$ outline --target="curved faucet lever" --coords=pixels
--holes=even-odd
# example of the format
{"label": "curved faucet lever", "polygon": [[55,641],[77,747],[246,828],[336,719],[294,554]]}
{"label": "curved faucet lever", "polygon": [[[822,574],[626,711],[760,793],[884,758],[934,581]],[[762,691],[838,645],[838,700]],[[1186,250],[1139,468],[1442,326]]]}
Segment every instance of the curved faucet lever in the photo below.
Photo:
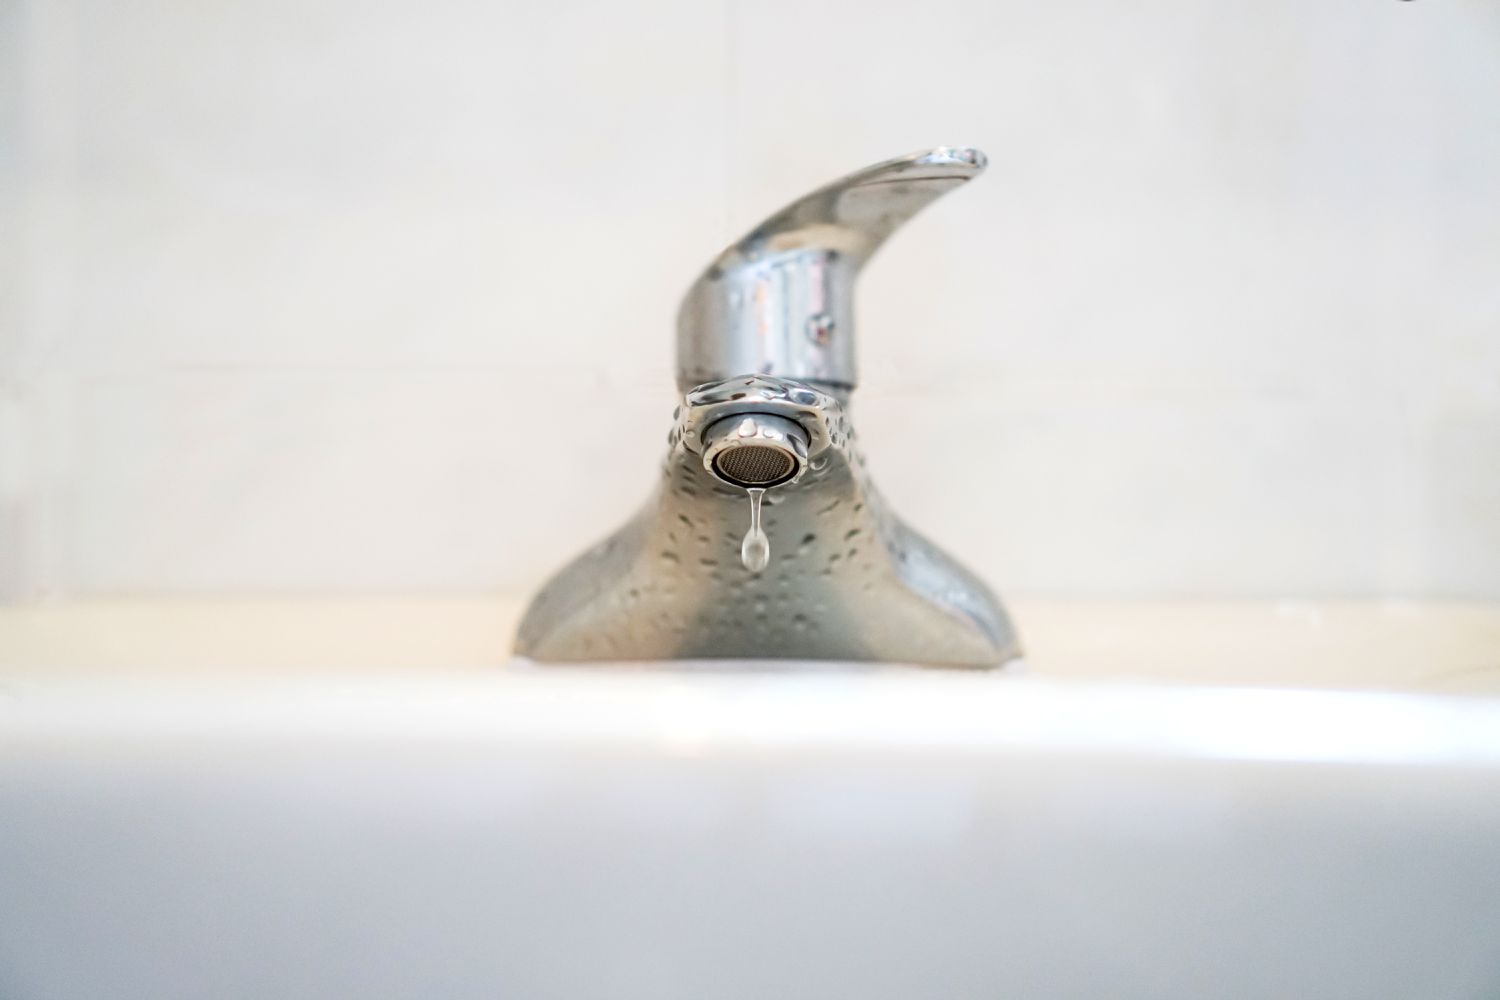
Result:
{"label": "curved faucet lever", "polygon": [[984,171],[985,154],[974,148],[941,147],[878,163],[826,185],[781,209],[720,254],[687,291],[678,317],[678,383],[682,389],[754,372],[848,389],[857,384],[853,324],[853,285],[862,266],[897,228],[937,198]]}

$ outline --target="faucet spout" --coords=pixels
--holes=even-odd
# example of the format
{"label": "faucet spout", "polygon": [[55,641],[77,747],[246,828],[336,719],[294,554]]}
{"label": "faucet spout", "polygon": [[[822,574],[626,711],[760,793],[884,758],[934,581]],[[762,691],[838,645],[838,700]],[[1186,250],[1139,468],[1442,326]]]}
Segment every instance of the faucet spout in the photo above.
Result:
{"label": "faucet spout", "polygon": [[683,389],[749,372],[849,389],[857,384],[852,290],[862,267],[894,231],[936,199],[981,173],[987,164],[983,152],[970,148],[940,147],[875,164],[818,189],[781,209],[722,252],[697,279],[686,295],[678,316],[678,386]]}

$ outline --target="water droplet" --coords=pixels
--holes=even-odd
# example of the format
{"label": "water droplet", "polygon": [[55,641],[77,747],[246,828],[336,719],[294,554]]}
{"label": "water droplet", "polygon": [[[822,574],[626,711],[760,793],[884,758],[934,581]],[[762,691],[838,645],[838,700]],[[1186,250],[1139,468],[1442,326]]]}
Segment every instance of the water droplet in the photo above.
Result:
{"label": "water droplet", "polygon": [[835,323],[832,317],[825,313],[818,313],[807,318],[805,331],[809,339],[814,343],[821,346],[829,343],[835,328]]}
{"label": "water droplet", "polygon": [[741,549],[742,563],[747,570],[758,574],[768,565],[770,557],[770,546],[769,541],[761,526],[761,510],[765,489],[750,489],[746,491],[750,497],[751,515],[750,527],[743,539]]}

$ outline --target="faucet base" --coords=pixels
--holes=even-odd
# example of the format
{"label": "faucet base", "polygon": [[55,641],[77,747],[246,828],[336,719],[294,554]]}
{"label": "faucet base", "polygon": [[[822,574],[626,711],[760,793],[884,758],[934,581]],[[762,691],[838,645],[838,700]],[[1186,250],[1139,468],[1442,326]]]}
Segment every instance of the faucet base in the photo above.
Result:
{"label": "faucet base", "polygon": [[[867,478],[839,400],[799,382],[757,376],[701,387],[686,398],[657,494],[631,522],[560,572],[535,598],[519,629],[516,653],[540,662],[700,659],[786,659],[908,663],[991,669],[1021,655],[1014,629],[1001,605],[980,580],[890,512]],[[741,565],[740,548],[749,518],[747,493],[708,474],[694,444],[727,407],[756,408],[799,419],[815,444],[806,469],[794,483],[764,493],[763,523],[773,550],[764,570],[755,573]]]}
{"label": "faucet base", "polygon": [[[821,518],[830,536],[826,543],[791,510],[768,504],[766,519],[773,536],[788,537],[763,574],[751,574],[739,565],[740,528],[683,536],[704,526],[683,527],[675,543],[666,538],[652,508],[568,566],[544,587],[523,617],[515,652],[538,662],[777,659],[907,663],[943,667],[996,668],[1021,656],[1016,634],[1003,608],[983,584],[934,546],[901,524],[896,530],[901,558],[862,550],[854,527],[862,512],[830,512]],[[742,512],[744,499],[725,496],[726,505]]]}

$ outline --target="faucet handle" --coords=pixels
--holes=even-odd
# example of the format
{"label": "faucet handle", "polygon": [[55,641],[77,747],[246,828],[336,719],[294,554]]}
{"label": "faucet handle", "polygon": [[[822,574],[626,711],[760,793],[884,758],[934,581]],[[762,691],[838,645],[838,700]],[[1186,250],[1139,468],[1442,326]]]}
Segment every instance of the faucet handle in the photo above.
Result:
{"label": "faucet handle", "polygon": [[784,207],[722,252],[687,291],[678,316],[678,384],[684,390],[708,382],[757,373],[847,389],[856,385],[852,289],[862,266],[897,228],[937,198],[981,173],[987,164],[983,153],[973,148],[940,147],[879,163],[841,178]]}

